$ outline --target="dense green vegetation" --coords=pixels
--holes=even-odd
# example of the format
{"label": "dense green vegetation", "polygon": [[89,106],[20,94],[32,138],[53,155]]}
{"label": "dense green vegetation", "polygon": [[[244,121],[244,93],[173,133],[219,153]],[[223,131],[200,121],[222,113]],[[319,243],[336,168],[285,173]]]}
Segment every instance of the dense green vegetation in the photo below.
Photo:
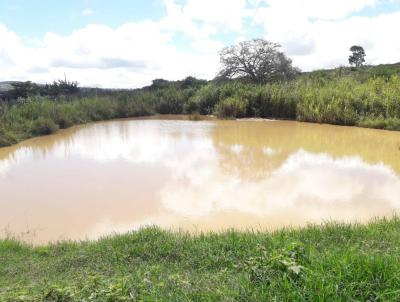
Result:
{"label": "dense green vegetation", "polygon": [[190,77],[182,81],[171,82],[159,79],[154,81],[152,85],[138,90],[81,90],[77,95],[72,84],[73,94],[66,94],[68,90],[62,82],[40,91],[58,91],[58,94],[30,95],[12,102],[2,102],[0,108],[0,146],[5,146],[33,136],[53,133],[58,129],[85,122],[154,114],[214,114],[221,118],[256,117],[297,120],[302,121],[378,128],[394,130],[400,130],[400,64],[358,68],[342,68],[303,73],[294,80],[264,84],[252,84],[242,80],[214,81],[208,82]]}
{"label": "dense green vegetation", "polygon": [[137,232],[105,238],[94,242],[64,242],[42,246],[32,247],[11,239],[0,241],[0,301],[7,301],[247,301],[400,301],[400,253],[400,219],[394,218],[390,220],[378,220],[366,225],[327,224],[322,226],[312,226],[299,230],[283,230],[272,233],[230,231],[220,234],[191,235],[184,233],[173,233],[155,228],[148,228]]}

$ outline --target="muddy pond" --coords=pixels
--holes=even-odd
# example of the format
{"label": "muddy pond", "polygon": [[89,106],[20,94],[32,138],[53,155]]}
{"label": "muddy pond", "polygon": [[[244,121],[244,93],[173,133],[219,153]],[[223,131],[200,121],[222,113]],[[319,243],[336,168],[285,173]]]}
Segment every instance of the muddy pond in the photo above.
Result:
{"label": "muddy pond", "polygon": [[250,120],[236,121],[193,121],[156,118],[110,121],[74,127],[50,136],[35,138],[14,146],[0,149],[0,236],[13,236],[31,243],[40,243],[68,239],[93,239],[109,234],[130,231],[151,224],[167,229],[195,232],[224,230],[230,228],[240,229],[271,230],[287,226],[295,227],[328,221],[365,222],[372,218],[393,215],[400,209],[400,132],[396,132],[285,121]]}

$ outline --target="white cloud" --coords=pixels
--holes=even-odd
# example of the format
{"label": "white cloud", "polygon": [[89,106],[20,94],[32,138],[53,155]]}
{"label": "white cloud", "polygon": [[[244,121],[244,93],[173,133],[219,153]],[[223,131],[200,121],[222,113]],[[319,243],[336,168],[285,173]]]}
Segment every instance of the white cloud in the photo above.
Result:
{"label": "white cloud", "polygon": [[11,79],[44,82],[62,77],[65,72],[69,78],[78,80],[82,85],[89,85],[100,84],[104,87],[136,87],[145,85],[150,83],[152,79],[161,77],[169,79],[181,79],[189,75],[205,78],[212,78],[215,74],[215,67],[218,62],[217,52],[222,44],[205,37],[193,41],[194,51],[176,48],[173,43],[174,31],[163,20],[159,22],[148,21],[133,23],[128,23],[114,29],[104,25],[89,25],[66,36],[59,35],[54,33],[48,33],[44,36],[41,47],[34,48],[24,47],[16,35],[3,26],[0,27],[0,37],[2,41],[8,41],[0,47],[1,65],[8,67],[0,69],[0,80],[7,80]]}
{"label": "white cloud", "polygon": [[[295,1],[291,0],[264,0],[268,8],[263,8],[259,10],[265,10],[270,12],[270,17],[274,17],[273,12],[275,17],[279,17],[287,21],[293,18],[293,17],[297,19],[306,17],[307,18],[312,18],[330,20],[337,20],[347,16],[351,13],[358,12],[367,7],[375,6],[378,2],[378,0],[334,0],[336,1],[328,0],[299,0]],[[290,16],[290,19],[286,18]]]}
{"label": "white cloud", "polygon": [[86,9],[82,10],[81,14],[84,16],[89,16],[94,14],[94,11],[90,9]]}
{"label": "white cloud", "polygon": [[[400,11],[373,16],[355,16],[365,8],[373,8],[386,1],[380,0],[240,0],[187,0],[183,5],[174,0],[164,0],[167,14],[157,21],[130,22],[114,28],[106,25],[96,24],[88,25],[67,35],[49,32],[33,46],[25,46],[22,39],[8,28],[0,24],[0,80],[32,80],[38,82],[46,82],[63,77],[65,72],[70,79],[76,80],[82,85],[99,85],[103,87],[138,87],[149,84],[153,78],[181,79],[189,75],[210,79],[216,75],[219,62],[218,51],[229,42],[225,35],[230,36],[234,42],[261,36],[273,41],[281,43],[289,56],[293,58],[295,65],[305,70],[330,67],[346,64],[350,45],[359,44],[366,48],[368,63],[374,64],[400,61],[400,40],[393,37],[393,30],[400,27]],[[94,12],[88,8],[81,12],[82,15],[89,15]],[[261,26],[265,30],[254,32],[254,26]],[[183,36],[181,43],[176,42]]]}
{"label": "white cloud", "polygon": [[[68,35],[61,35],[51,32],[46,33],[38,47],[24,47],[15,34],[4,26],[0,27],[0,37],[2,41],[9,41],[13,43],[4,43],[4,49],[0,48],[1,63],[10,65],[0,70],[0,80],[31,80],[39,82],[45,82],[62,77],[65,72],[70,79],[76,79],[82,85],[100,85],[104,87],[138,87],[149,84],[153,78],[164,78],[172,80],[181,79],[189,75],[210,79],[216,75],[219,61],[218,53],[224,45],[223,41],[211,38],[220,31],[241,31],[244,25],[243,19],[248,13],[246,0],[233,0],[208,1],[189,0],[182,6],[171,0],[165,0],[167,11],[166,16],[157,21],[149,21],[131,22],[114,28],[104,25],[89,25]],[[176,45],[174,39],[182,34],[190,42],[186,45]],[[95,12],[90,9],[85,9],[80,13],[87,16]],[[230,13],[225,13],[228,6]]]}
{"label": "white cloud", "polygon": [[16,55],[20,50],[21,49],[20,40],[16,34],[8,30],[8,28],[1,24],[0,25],[0,42],[1,40],[0,47],[0,67],[4,68],[15,63]]}
{"label": "white cloud", "polygon": [[279,42],[283,45],[288,54],[293,58],[296,65],[306,70],[346,65],[350,46],[360,43],[366,50],[368,63],[374,64],[395,62],[400,61],[400,40],[394,39],[392,29],[400,27],[400,12],[394,12],[373,16],[362,16],[352,15],[368,7],[372,7],[378,4],[377,0],[328,1],[306,0],[299,1],[279,0],[267,0],[268,6],[257,9],[255,22],[262,25],[265,29],[267,39]]}
{"label": "white cloud", "polygon": [[186,4],[180,5],[173,0],[164,0],[168,11],[168,15],[176,19],[186,19],[186,20],[202,22],[206,25],[216,27],[220,29],[239,31],[243,29],[243,18],[249,15],[250,11],[247,0],[221,0],[217,1],[213,0],[187,0]]}

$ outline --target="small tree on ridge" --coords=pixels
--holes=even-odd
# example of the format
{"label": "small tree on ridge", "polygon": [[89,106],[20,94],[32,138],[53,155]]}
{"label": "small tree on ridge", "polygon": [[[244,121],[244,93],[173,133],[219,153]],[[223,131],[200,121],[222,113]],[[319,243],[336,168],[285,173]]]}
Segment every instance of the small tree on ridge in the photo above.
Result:
{"label": "small tree on ridge", "polygon": [[365,63],[365,59],[366,55],[364,50],[363,47],[355,45],[351,47],[350,50],[352,53],[349,57],[349,63],[350,65],[354,65],[356,67],[361,67]]}

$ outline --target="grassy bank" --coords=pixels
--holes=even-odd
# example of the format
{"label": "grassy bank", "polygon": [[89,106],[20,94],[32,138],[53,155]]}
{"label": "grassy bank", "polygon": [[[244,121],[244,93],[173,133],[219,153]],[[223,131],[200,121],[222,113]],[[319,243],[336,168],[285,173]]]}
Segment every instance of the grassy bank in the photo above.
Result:
{"label": "grassy bank", "polygon": [[121,97],[79,98],[68,100],[55,101],[47,98],[31,98],[20,104],[15,105],[3,108],[3,113],[0,117],[0,147],[10,145],[31,137],[55,133],[59,129],[67,128],[74,125],[96,121],[148,115],[155,113],[151,105],[138,98],[129,99],[123,96]]}
{"label": "grassy bank", "polygon": [[209,234],[196,236],[180,233],[173,233],[151,228],[128,234],[105,238],[95,242],[71,243],[67,242],[37,247],[30,247],[13,240],[0,240],[0,301],[400,301],[400,219],[394,218],[390,220],[378,220],[366,225],[355,225],[329,224],[322,226],[312,226],[299,230],[284,230],[272,233],[247,232],[243,233],[232,231],[221,234]]}
{"label": "grassy bank", "polygon": [[340,77],[327,80],[303,78],[289,82],[264,85],[255,85],[239,83],[231,83],[223,85],[208,85],[202,88],[195,97],[195,108],[204,114],[214,112],[221,117],[252,117],[279,118],[302,121],[342,125],[378,128],[393,130],[400,130],[400,77],[393,76],[388,79],[380,78],[375,78],[362,82],[350,77]]}
{"label": "grassy bank", "polygon": [[154,114],[192,114],[193,116],[214,114],[221,118],[255,117],[285,119],[311,122],[376,128],[400,131],[400,65],[388,65],[355,70],[346,68],[302,74],[295,80],[264,85],[249,84],[241,81],[209,82],[189,78],[183,81],[170,82],[161,80],[154,81],[153,85],[136,90],[120,91],[108,91],[104,96],[91,95],[76,97],[32,97],[9,104],[0,102],[0,146],[6,146],[30,137],[53,133],[59,129],[86,122]]}

